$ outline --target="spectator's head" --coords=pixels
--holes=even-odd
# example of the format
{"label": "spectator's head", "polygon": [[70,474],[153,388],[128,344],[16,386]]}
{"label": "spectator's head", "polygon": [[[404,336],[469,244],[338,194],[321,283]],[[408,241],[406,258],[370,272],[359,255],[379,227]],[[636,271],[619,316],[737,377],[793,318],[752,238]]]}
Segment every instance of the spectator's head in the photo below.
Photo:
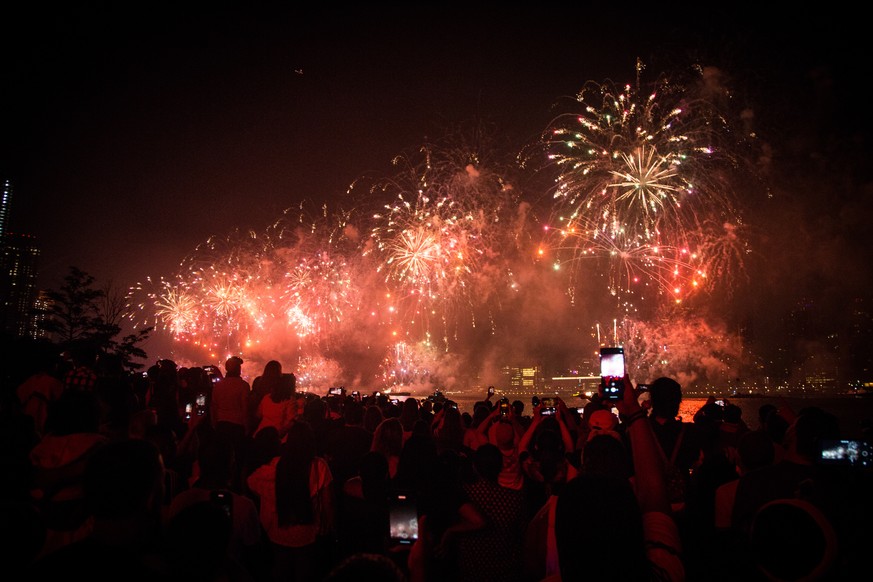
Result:
{"label": "spectator's head", "polygon": [[770,403],[765,403],[760,406],[758,410],[758,417],[759,427],[762,428],[766,426],[768,419],[778,411],[778,408],[774,404]]}
{"label": "spectator's head", "polygon": [[549,428],[545,428],[538,431],[534,438],[535,439],[532,454],[533,458],[538,462],[540,475],[545,483],[551,483],[557,479],[562,475],[560,471],[565,460],[565,448],[559,432]]}
{"label": "spectator's head", "polygon": [[510,450],[514,448],[515,444],[515,431],[512,425],[507,422],[497,422],[492,425],[493,436],[497,447],[501,450]]}
{"label": "spectator's head", "polygon": [[364,414],[363,407],[360,402],[359,402],[353,398],[347,398],[344,403],[342,413],[343,419],[345,424],[351,426],[358,426],[362,424]]}
{"label": "spectator's head", "polygon": [[581,454],[581,467],[580,472],[587,473],[600,473],[625,479],[629,479],[633,475],[632,464],[629,452],[623,442],[609,433],[600,433],[595,435],[586,442]]}
{"label": "spectator's head", "polygon": [[819,580],[830,579],[837,554],[837,537],[831,524],[822,512],[810,502],[798,499],[779,499],[766,504],[758,510],[752,525],[749,541],[757,567],[765,574],[768,580],[786,581],[791,580]]}
{"label": "spectator's head", "polygon": [[668,377],[661,377],[653,381],[649,388],[651,406],[653,415],[658,417],[671,419],[677,417],[682,399],[681,385],[673,379]]}
{"label": "spectator's head", "polygon": [[457,446],[463,442],[465,428],[460,411],[455,406],[447,406],[444,411],[444,415],[442,423],[435,432],[435,436],[439,438],[442,443],[453,443]]}
{"label": "spectator's head", "polygon": [[804,460],[811,463],[815,462],[819,452],[822,440],[835,440],[840,438],[839,422],[833,414],[815,406],[802,409],[786,432],[785,445]]}
{"label": "spectator's head", "polygon": [[588,423],[589,429],[588,438],[589,440],[601,434],[608,434],[618,438],[619,436],[616,430],[618,425],[618,419],[614,413],[608,410],[597,410],[590,417]]}
{"label": "spectator's head", "polygon": [[402,450],[403,444],[403,428],[398,418],[385,418],[377,427],[372,440],[371,450],[380,452],[387,457],[399,456]]}
{"label": "spectator's head", "polygon": [[740,471],[746,472],[772,464],[775,459],[775,447],[773,442],[769,435],[763,431],[749,431],[742,435],[738,441],[737,448],[739,459]]}
{"label": "spectator's head", "polygon": [[401,410],[399,418],[401,423],[403,426],[405,431],[411,431],[414,423],[419,417],[419,400],[409,397],[404,400],[400,406]]}
{"label": "spectator's head", "polygon": [[156,383],[166,386],[177,386],[179,382],[178,369],[177,365],[173,360],[165,359],[160,359],[157,364],[157,375],[155,379]]}
{"label": "spectator's head", "polygon": [[742,409],[738,406],[734,404],[727,404],[724,408],[723,414],[723,418],[724,422],[732,424],[739,424],[742,420]]}
{"label": "spectator's head", "polygon": [[328,405],[322,398],[308,398],[304,406],[303,417],[309,423],[316,424],[324,421],[327,415]]}
{"label": "spectator's head", "polygon": [[491,407],[485,402],[477,402],[474,406],[472,418],[472,427],[477,427],[490,415],[491,411]]}
{"label": "spectator's head", "polygon": [[282,368],[281,363],[275,360],[269,360],[265,365],[262,374],[263,378],[279,378],[282,374]]}
{"label": "spectator's head", "polygon": [[364,428],[371,432],[374,432],[378,426],[384,419],[382,411],[379,406],[371,404],[366,406],[364,413]]}
{"label": "spectator's head", "polygon": [[473,455],[473,462],[475,470],[480,476],[488,481],[496,483],[503,464],[503,456],[497,446],[490,443],[486,443],[477,448]]}
{"label": "spectator's head", "polygon": [[763,428],[769,436],[775,445],[784,446],[786,434],[790,425],[789,421],[785,417],[780,414],[775,413],[767,416],[766,423]]}
{"label": "spectator's head", "polygon": [[232,356],[226,360],[225,364],[225,368],[226,372],[225,376],[230,377],[237,377],[241,376],[241,367],[243,363],[242,359],[236,356]]}

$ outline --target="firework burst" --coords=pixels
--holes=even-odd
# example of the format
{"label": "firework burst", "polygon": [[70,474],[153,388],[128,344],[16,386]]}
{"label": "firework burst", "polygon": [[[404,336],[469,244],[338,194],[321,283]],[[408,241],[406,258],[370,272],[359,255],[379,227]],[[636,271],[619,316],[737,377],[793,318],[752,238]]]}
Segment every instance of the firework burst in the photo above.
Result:
{"label": "firework burst", "polygon": [[[611,83],[587,83],[576,97],[576,111],[559,116],[550,126],[541,145],[546,148],[548,164],[557,171],[553,200],[553,215],[545,244],[553,246],[558,262],[578,263],[593,257],[609,264],[611,293],[616,296],[635,295],[646,287],[648,296],[668,294],[674,301],[715,283],[712,273],[707,272],[705,254],[720,248],[717,238],[726,234],[698,227],[718,215],[726,223],[738,224],[737,206],[726,175],[736,167],[733,150],[724,143],[729,126],[712,102],[693,95],[694,85],[679,85],[662,76],[645,92],[639,82],[618,87]],[[724,259],[729,257],[721,249],[715,252]]]}
{"label": "firework burst", "polygon": [[[514,192],[498,175],[475,166],[475,157],[433,147],[423,147],[413,156],[398,156],[393,163],[400,171],[394,178],[379,181],[368,190],[391,200],[372,214],[373,224],[363,254],[373,261],[391,295],[396,298],[395,310],[406,326],[404,333],[414,341],[439,333],[446,344],[452,335],[450,329],[466,315],[475,327],[477,311],[493,297],[510,273],[509,269],[500,269],[504,239],[511,230],[508,218],[514,210]],[[496,276],[482,277],[484,272]]]}

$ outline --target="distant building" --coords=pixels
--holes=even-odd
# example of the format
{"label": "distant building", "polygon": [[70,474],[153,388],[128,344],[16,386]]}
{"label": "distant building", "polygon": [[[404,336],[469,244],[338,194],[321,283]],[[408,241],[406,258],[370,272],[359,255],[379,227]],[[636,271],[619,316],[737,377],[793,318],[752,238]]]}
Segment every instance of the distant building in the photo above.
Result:
{"label": "distant building", "polygon": [[36,288],[37,264],[40,253],[35,237],[16,233],[6,233],[3,242],[2,254],[0,254],[0,296],[2,300],[0,307],[0,323],[4,332],[21,337],[37,337],[35,317],[33,313],[37,294]]}
{"label": "distant building", "polygon": [[0,241],[4,240],[6,232],[8,228],[9,214],[11,202],[12,187],[9,180],[4,180],[0,186]]}
{"label": "distant building", "polygon": [[503,382],[508,391],[535,391],[543,388],[543,378],[540,366],[511,366],[507,365],[502,367],[501,371],[503,378]]}
{"label": "distant building", "polygon": [[4,333],[19,337],[30,337],[35,338],[41,335],[36,325],[36,318],[34,308],[37,297],[36,285],[38,260],[41,251],[34,236],[9,232],[8,228],[12,189],[10,181],[4,180],[0,192],[0,328]]}

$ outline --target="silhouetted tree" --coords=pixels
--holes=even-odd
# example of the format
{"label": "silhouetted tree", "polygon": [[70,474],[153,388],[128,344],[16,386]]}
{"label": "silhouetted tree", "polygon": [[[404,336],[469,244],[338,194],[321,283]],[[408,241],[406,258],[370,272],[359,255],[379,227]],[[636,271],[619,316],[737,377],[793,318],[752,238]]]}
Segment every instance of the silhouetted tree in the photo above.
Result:
{"label": "silhouetted tree", "polygon": [[94,277],[78,268],[73,266],[59,289],[46,291],[47,304],[40,312],[39,327],[50,334],[61,349],[67,350],[79,345],[88,345],[100,353],[112,353],[120,357],[127,368],[132,370],[141,369],[144,365],[133,360],[146,358],[147,354],[140,346],[150,335],[153,328],[149,327],[117,339],[122,330],[120,323],[123,316],[123,299],[110,282],[100,289],[94,287]]}

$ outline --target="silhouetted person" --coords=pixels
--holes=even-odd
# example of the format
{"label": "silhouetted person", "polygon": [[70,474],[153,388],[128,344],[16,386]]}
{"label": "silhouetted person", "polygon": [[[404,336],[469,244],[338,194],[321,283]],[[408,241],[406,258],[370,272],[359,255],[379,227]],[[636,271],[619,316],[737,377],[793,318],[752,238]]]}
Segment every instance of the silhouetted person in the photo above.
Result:
{"label": "silhouetted person", "polygon": [[142,440],[122,440],[108,443],[99,447],[87,461],[84,478],[85,505],[91,518],[91,532],[87,537],[63,547],[37,561],[26,577],[31,580],[84,580],[99,581],[135,580],[152,581],[167,578],[168,572],[164,559],[160,508],[163,484],[163,468],[159,452],[153,444]]}
{"label": "silhouetted person", "polygon": [[[213,385],[212,400],[210,404],[210,416],[213,426],[218,434],[224,435],[232,444],[238,464],[245,461],[245,455],[248,444],[247,438],[248,434],[250,385],[241,377],[242,359],[236,356],[232,356],[225,361],[225,376]],[[237,491],[241,490],[241,474],[235,476],[233,486]]]}
{"label": "silhouetted person", "polygon": [[306,421],[295,421],[289,430],[286,442],[282,445],[281,454],[270,463],[255,470],[247,479],[249,489],[259,497],[261,523],[272,544],[274,555],[274,580],[292,580],[304,581],[318,579],[324,575],[329,567],[329,550],[326,546],[334,532],[335,510],[331,473],[327,462],[316,455],[315,434]]}
{"label": "silhouetted person", "polygon": [[497,482],[503,463],[503,455],[496,445],[487,443],[480,446],[473,454],[473,463],[476,477],[472,482],[464,484],[464,489],[470,500],[485,520],[485,525],[480,529],[460,535],[458,541],[458,563],[459,580],[507,582],[523,580],[523,570],[522,555],[524,530],[529,520],[525,496],[522,491],[503,487]]}

